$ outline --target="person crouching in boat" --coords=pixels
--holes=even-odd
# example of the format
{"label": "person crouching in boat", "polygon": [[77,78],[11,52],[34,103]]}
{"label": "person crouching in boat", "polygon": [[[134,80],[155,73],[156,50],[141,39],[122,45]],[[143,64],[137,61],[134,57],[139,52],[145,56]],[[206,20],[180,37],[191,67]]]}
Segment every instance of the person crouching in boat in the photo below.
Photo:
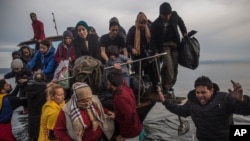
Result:
{"label": "person crouching in boat", "polygon": [[79,82],[77,82],[73,84],[72,88],[74,93],[73,94],[70,99],[65,105],[60,112],[56,122],[54,130],[55,132],[56,137],[60,140],[69,141],[73,140],[78,141],[100,141],[102,138],[103,134],[102,127],[104,119],[104,113],[105,113],[111,117],[109,118],[114,118],[114,114],[110,111],[107,110],[102,107],[101,103],[97,101],[97,96],[93,95],[92,96],[92,91],[90,87],[85,83]]}
{"label": "person crouching in boat", "polygon": [[7,80],[3,79],[0,79],[0,140],[3,141],[17,141],[12,133],[12,131],[11,120],[13,112],[17,107],[22,106],[27,106],[27,102],[26,99],[20,99],[14,95],[11,94],[12,88],[10,84],[5,81]]}
{"label": "person crouching in boat", "polygon": [[47,102],[43,105],[42,110],[41,118],[40,123],[39,137],[38,140],[41,141],[52,141],[57,140],[55,137],[53,129],[60,110],[65,103],[64,98],[64,90],[62,86],[58,84],[51,82],[48,84],[47,85]]}
{"label": "person crouching in boat", "polygon": [[39,51],[36,51],[35,55],[32,59],[28,64],[28,65],[32,70],[36,65],[36,63],[40,60],[42,63],[43,68],[37,71],[40,71],[45,74],[48,82],[52,80],[53,78],[54,73],[57,66],[58,65],[54,58],[55,54],[55,48],[52,46],[50,41],[46,39],[40,42],[40,46]]}
{"label": "person crouching in boat", "polygon": [[194,85],[195,89],[189,92],[187,102],[183,105],[178,105],[174,102],[170,100],[166,100],[163,94],[160,90],[158,92],[160,99],[165,107],[171,112],[176,114],[180,116],[186,117],[191,116],[192,119],[196,127],[196,135],[199,141],[229,141],[229,132],[231,115],[234,114],[246,115],[250,115],[250,97],[242,94],[243,92],[242,88],[240,84],[233,81],[231,81],[234,89],[229,91],[229,93],[217,91],[215,86],[209,78],[205,76],[201,76],[196,80]]}
{"label": "person crouching in boat", "polygon": [[107,77],[108,81],[107,80],[107,85],[108,89],[113,89],[114,105],[115,118],[119,125],[119,134],[116,138],[117,141],[142,141],[144,138],[144,131],[138,114],[136,110],[136,102],[134,93],[132,89],[125,84],[124,83],[123,77],[121,71],[122,70],[117,70],[110,72]]}

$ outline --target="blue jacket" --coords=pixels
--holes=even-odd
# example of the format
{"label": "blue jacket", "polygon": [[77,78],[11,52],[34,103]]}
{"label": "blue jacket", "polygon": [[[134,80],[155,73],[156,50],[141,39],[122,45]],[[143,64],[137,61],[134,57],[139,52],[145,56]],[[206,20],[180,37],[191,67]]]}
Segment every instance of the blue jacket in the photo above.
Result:
{"label": "blue jacket", "polygon": [[48,77],[53,77],[55,70],[58,64],[56,62],[54,58],[55,54],[55,49],[54,47],[50,47],[50,48],[47,54],[44,55],[39,51],[36,52],[35,55],[29,63],[28,62],[29,67],[33,69],[38,61],[40,60],[42,63],[43,67],[42,72]]}

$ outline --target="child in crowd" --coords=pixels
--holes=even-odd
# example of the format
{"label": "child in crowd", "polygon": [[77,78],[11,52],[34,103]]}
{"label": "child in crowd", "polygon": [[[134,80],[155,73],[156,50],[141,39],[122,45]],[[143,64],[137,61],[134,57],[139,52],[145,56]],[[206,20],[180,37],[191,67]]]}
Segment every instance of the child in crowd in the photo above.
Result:
{"label": "child in crowd", "polygon": [[[118,47],[113,45],[110,45],[108,48],[108,56],[109,60],[106,63],[106,67],[113,66],[114,66],[114,70],[115,69],[121,69],[123,77],[126,82],[129,87],[130,85],[130,78],[128,69],[127,65],[121,65],[119,64],[126,63],[132,63],[132,60],[131,60],[124,55],[120,54],[119,51]],[[107,76],[108,74],[108,73],[112,71],[113,69],[108,69],[106,72]]]}

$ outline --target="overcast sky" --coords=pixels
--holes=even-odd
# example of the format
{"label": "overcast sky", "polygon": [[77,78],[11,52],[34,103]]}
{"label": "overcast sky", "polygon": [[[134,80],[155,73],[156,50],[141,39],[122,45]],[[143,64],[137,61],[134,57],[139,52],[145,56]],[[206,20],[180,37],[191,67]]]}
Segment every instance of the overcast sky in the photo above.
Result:
{"label": "overcast sky", "polygon": [[[153,21],[159,16],[159,7],[161,3],[166,2],[161,0],[38,0],[1,0],[0,5],[0,52],[6,51],[6,48],[16,48],[16,45],[21,41],[32,39],[33,34],[30,17],[29,16],[30,12],[35,12],[39,20],[40,20],[44,23],[46,36],[51,36],[56,35],[56,31],[54,27],[52,12],[55,14],[55,17],[59,34],[62,34],[66,27],[75,26],[80,19],[95,27],[99,36],[100,36],[108,32],[108,23],[110,18],[115,16],[119,19],[120,23],[127,31],[134,23],[136,16],[140,11],[144,12],[151,21]],[[196,30],[199,32],[194,36],[199,40],[201,47],[201,60],[225,60],[223,59],[238,60],[243,59],[250,60],[250,16],[249,12],[250,4],[250,0],[167,0],[171,5],[173,10],[178,12],[184,21],[188,30]]]}

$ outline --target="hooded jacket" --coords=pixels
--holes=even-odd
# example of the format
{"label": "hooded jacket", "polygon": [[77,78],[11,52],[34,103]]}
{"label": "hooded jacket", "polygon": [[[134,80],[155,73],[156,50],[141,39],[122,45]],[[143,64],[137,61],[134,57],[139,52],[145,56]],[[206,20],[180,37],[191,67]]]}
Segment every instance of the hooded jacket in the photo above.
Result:
{"label": "hooded jacket", "polygon": [[229,141],[229,128],[230,118],[232,113],[244,115],[250,115],[250,100],[249,96],[244,95],[244,102],[239,102],[235,99],[231,97],[228,93],[215,91],[209,103],[205,105],[201,105],[196,98],[194,89],[188,93],[188,101],[183,105],[176,105],[172,100],[167,100],[163,103],[167,109],[171,112],[184,117],[191,116],[192,119],[196,127],[196,134],[198,139],[202,141]]}
{"label": "hooded jacket", "polygon": [[42,72],[48,77],[53,77],[55,70],[58,64],[56,62],[54,58],[55,54],[55,49],[54,47],[50,47],[48,51],[45,55],[43,54],[39,51],[36,52],[35,55],[29,63],[28,62],[29,67],[33,69],[35,67],[36,63],[36,62],[40,60],[42,63],[43,67]]}
{"label": "hooded jacket", "polygon": [[[151,43],[152,50],[154,53],[158,53],[161,49],[164,38],[164,33],[163,35],[164,28],[163,30],[164,26],[163,27],[164,22],[163,20],[160,16],[152,23],[151,28],[151,36],[152,34]],[[172,27],[174,31],[173,36],[175,36],[175,42],[178,44],[180,44],[180,36],[178,30],[178,26],[182,34],[187,33],[187,30],[183,20],[182,19],[177,13],[176,11],[173,11],[169,22],[170,26],[171,27]]]}

